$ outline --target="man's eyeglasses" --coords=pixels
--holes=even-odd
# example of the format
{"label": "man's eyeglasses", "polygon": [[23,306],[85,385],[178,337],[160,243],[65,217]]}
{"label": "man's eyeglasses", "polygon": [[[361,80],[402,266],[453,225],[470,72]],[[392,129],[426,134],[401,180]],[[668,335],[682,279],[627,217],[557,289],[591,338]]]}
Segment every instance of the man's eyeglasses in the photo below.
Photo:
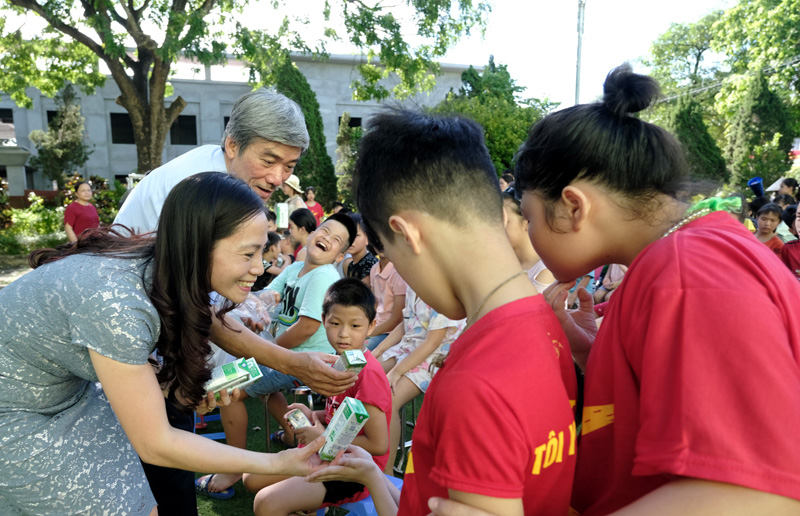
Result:
{"label": "man's eyeglasses", "polygon": [[521,201],[522,192],[518,190],[512,186],[510,186],[504,190],[503,193],[509,196],[515,201],[517,205],[520,205]]}

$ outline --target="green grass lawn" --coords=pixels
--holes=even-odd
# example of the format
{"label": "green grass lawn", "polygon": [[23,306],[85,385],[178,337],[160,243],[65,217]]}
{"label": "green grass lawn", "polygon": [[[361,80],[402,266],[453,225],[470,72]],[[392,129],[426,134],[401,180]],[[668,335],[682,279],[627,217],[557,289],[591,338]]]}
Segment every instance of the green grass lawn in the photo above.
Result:
{"label": "green grass lawn", "polygon": [[[249,493],[240,481],[233,485],[236,495],[227,500],[216,500],[198,493],[197,498],[198,508],[200,516],[243,516],[252,515],[253,493]],[[259,452],[266,452],[267,429],[265,423],[265,413],[264,404],[258,399],[250,398],[244,401],[247,408],[248,416],[247,449]],[[197,433],[222,432],[222,427],[219,421],[208,422],[208,428]],[[339,509],[335,511],[329,511],[328,514],[334,516],[347,514],[346,510]],[[422,404],[423,396],[421,394],[415,401],[417,414]],[[271,417],[270,430],[274,432],[279,426]],[[277,447],[273,444],[272,451],[277,451]],[[299,403],[305,399],[298,398]],[[291,395],[287,399],[292,402]],[[197,474],[198,478],[203,475]]]}

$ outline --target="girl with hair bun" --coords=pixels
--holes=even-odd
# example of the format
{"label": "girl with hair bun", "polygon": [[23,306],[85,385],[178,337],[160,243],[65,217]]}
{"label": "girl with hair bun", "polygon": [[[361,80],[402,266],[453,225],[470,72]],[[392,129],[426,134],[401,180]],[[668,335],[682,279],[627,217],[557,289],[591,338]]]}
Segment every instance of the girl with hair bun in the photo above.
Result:
{"label": "girl with hair bun", "polygon": [[[515,187],[522,190],[522,212],[529,221],[532,245],[559,282],[544,291],[570,340],[574,358],[585,370],[585,394],[572,506],[582,516],[614,514],[639,515],[800,514],[800,449],[794,429],[800,428],[800,323],[793,309],[800,298],[800,285],[774,255],[725,210],[742,201],[712,198],[691,207],[683,198],[689,177],[681,146],[668,132],[633,115],[651,105],[658,92],[658,83],[624,65],[607,75],[602,102],[571,107],[548,115],[534,126],[518,154]],[[598,332],[590,295],[580,290],[580,310],[564,310],[567,292],[577,278],[609,262],[627,265],[629,270],[610,302]],[[479,514],[471,509],[436,498],[434,515]]]}

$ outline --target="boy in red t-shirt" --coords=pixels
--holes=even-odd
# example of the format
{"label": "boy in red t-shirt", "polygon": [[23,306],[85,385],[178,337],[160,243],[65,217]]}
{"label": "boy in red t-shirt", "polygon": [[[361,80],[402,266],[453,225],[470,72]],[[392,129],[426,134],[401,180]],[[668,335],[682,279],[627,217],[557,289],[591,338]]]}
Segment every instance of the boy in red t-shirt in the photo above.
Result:
{"label": "boy in red t-shirt", "polygon": [[[453,320],[467,318],[467,328],[451,346],[449,355],[430,383],[416,425],[397,511],[404,515],[426,516],[430,497],[448,497],[497,514],[567,515],[576,454],[576,426],[570,404],[575,392],[574,367],[563,332],[552,311],[527,278],[503,228],[503,202],[495,170],[485,146],[481,128],[473,121],[456,117],[436,117],[401,110],[374,116],[361,144],[354,175],[357,200],[371,243],[379,240],[397,270],[419,297],[441,314]],[[372,475],[354,473],[349,477],[367,482],[381,516],[389,514],[390,489],[372,469]],[[352,465],[357,461],[358,449],[352,447],[337,464]],[[324,469],[313,478],[324,478]],[[485,249],[493,250],[489,260]]]}
{"label": "boy in red t-shirt", "polygon": [[781,249],[783,246],[783,242],[776,234],[777,228],[781,221],[781,217],[782,211],[779,205],[775,203],[770,203],[760,208],[757,214],[757,219],[758,227],[755,235],[758,240],[766,245],[777,255],[781,257]]}
{"label": "boy in red t-shirt", "polygon": [[[800,240],[794,240],[785,244],[781,250],[781,259],[800,281]],[[795,231],[800,225],[800,211],[798,211],[795,216],[794,223]]]}
{"label": "boy in red t-shirt", "polygon": [[[358,399],[363,403],[370,416],[362,430],[353,442],[371,454],[378,468],[383,469],[388,459],[388,431],[391,414],[391,392],[387,378],[381,366],[364,346],[367,334],[375,325],[375,297],[365,284],[354,278],[344,278],[331,285],[325,295],[322,310],[322,320],[329,343],[340,354],[346,350],[361,349],[367,360],[367,364],[359,373],[356,383],[342,394],[327,398],[325,409],[313,412],[304,404],[292,404],[289,409],[301,409],[313,426],[295,429],[295,437],[301,445],[308,444],[323,433],[341,402],[347,397]],[[304,511],[356,501],[368,497],[364,484],[351,482],[333,481],[321,483],[308,483],[303,478],[244,474],[243,483],[248,490],[257,492],[254,502],[255,515],[293,514],[298,511]]]}

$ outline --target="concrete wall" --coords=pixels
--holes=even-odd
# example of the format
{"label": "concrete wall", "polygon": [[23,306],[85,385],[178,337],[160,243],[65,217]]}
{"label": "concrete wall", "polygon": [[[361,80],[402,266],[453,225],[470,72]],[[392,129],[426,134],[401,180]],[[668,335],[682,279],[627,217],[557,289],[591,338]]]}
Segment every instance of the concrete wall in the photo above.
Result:
{"label": "concrete wall", "polygon": [[[233,62],[227,67],[202,70],[191,70],[195,65],[179,62],[177,78],[173,79],[174,95],[166,99],[167,104],[179,94],[188,103],[182,114],[196,116],[198,145],[219,143],[224,129],[224,117],[228,116],[236,99],[251,88],[245,81],[240,63]],[[365,121],[381,104],[375,101],[359,102],[352,100],[350,84],[359,75],[356,68],[362,56],[332,55],[327,61],[315,61],[305,56],[295,56],[294,61],[306,77],[319,102],[329,154],[335,162],[335,143],[339,118],[346,110],[353,117],[360,117]],[[135,144],[112,144],[110,113],[127,113],[115,100],[120,93],[116,84],[110,77],[104,87],[100,88],[91,96],[80,95],[82,112],[85,119],[86,141],[94,151],[81,171],[82,175],[95,175],[111,179],[135,172],[137,162]],[[0,101],[0,108],[12,108],[17,144],[35,154],[36,150],[26,136],[34,129],[47,129],[47,111],[56,109],[53,100],[42,95],[38,90],[31,88],[28,92],[35,104],[32,110],[17,107],[5,94]],[[442,64],[442,72],[433,91],[419,94],[401,104],[411,106],[432,106],[442,100],[451,88],[456,89],[460,86],[460,75],[468,66]],[[166,162],[192,149],[190,145],[172,145],[168,136],[162,159]],[[50,188],[50,184],[39,173],[28,176],[27,188]],[[398,80],[390,77],[385,83],[390,87]]]}

